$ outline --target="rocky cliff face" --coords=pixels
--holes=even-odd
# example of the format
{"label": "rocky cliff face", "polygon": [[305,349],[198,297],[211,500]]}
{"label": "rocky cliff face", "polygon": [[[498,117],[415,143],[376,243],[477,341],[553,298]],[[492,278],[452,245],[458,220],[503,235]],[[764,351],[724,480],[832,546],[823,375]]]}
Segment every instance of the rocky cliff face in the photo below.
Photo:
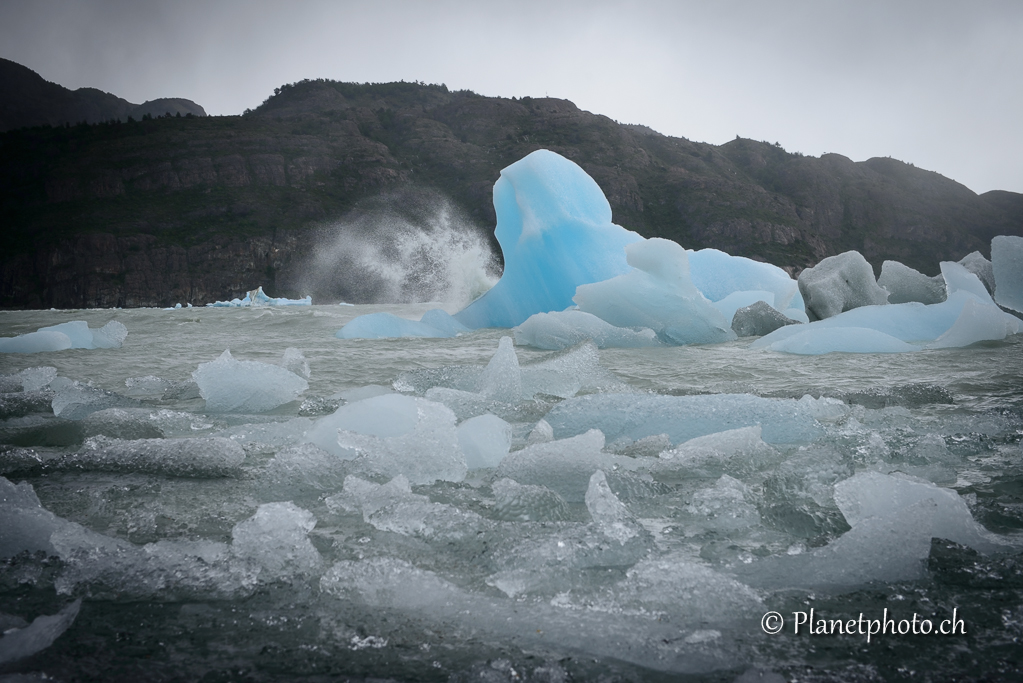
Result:
{"label": "rocky cliff face", "polygon": [[[719,147],[665,136],[641,126],[626,126],[553,98],[510,100],[409,83],[363,85],[318,81],[283,87],[255,111],[239,117],[172,118],[56,129],[37,128],[0,134],[0,218],[9,229],[9,244],[0,263],[0,306],[168,305],[231,298],[262,283],[274,296],[302,296],[295,288],[304,255],[316,245],[314,228],[342,218],[382,193],[402,199],[425,191],[451,198],[483,232],[492,232],[495,219],[490,193],[500,169],[536,149],[548,148],[576,161],[598,182],[612,205],[615,221],[644,235],[670,238],[690,248],[714,247],[797,270],[848,248],[862,251],[876,268],[890,257],[929,273],[937,272],[938,260],[958,259],[972,250],[987,252],[993,234],[1023,234],[1023,195],[1000,191],[979,195],[944,177],[888,158],[857,163],[835,154],[814,158],[791,154],[774,145],[740,138]],[[354,300],[357,294],[338,290],[324,295]]]}

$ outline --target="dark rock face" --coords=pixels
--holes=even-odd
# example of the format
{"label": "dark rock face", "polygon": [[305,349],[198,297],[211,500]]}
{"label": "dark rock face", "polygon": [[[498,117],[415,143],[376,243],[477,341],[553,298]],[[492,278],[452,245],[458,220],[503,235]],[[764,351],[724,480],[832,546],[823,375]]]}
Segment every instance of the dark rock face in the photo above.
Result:
{"label": "dark rock face", "polygon": [[598,182],[611,204],[615,222],[649,237],[666,237],[692,249],[710,247],[774,263],[795,272],[834,254],[856,248],[877,268],[887,258],[933,274],[939,260],[957,260],[973,250],[987,251],[994,234],[1023,235],[1023,195],[998,191],[980,196],[944,177],[888,158],[856,163],[834,153],[815,159],[788,153],[774,145],[739,138],[719,147],[665,136],[641,126],[625,126],[555,98],[508,100],[413,83],[357,84],[317,81],[282,87],[258,109],[240,117],[162,118],[128,123],[0,132],[0,220],[11,237],[0,260],[0,307],[168,304],[230,298],[262,283],[273,296],[304,296],[292,288],[301,254],[316,248],[317,227],[340,221],[376,197],[431,193],[451,199],[480,231],[490,234],[496,221],[490,193],[501,169],[540,147],[573,159]]}

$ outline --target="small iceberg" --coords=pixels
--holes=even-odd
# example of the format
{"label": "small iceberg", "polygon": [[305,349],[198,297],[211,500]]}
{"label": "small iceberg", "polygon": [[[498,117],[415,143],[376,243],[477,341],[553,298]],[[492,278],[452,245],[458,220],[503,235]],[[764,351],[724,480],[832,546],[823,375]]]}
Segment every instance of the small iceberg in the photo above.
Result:
{"label": "small iceberg", "polygon": [[33,353],[57,351],[72,349],[97,349],[120,348],[128,334],[127,328],[119,321],[111,321],[100,328],[89,328],[87,321],[72,321],[42,328],[37,331],[16,336],[0,338],[0,353]]}
{"label": "small iceberg", "polygon": [[307,306],[312,305],[312,299],[310,295],[300,299],[274,298],[265,294],[261,286],[258,286],[255,290],[251,290],[247,292],[244,299],[235,298],[230,301],[219,301],[206,304],[207,307],[233,308],[244,307],[300,306]]}

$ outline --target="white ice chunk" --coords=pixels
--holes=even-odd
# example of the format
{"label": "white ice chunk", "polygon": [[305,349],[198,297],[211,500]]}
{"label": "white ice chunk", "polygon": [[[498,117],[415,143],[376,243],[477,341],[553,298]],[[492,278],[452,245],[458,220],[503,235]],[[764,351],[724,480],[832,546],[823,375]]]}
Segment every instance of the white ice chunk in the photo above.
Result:
{"label": "white ice chunk", "polygon": [[50,331],[38,331],[11,337],[0,337],[0,353],[34,353],[60,351],[72,348],[72,340],[65,333]]}
{"label": "white ice chunk", "polygon": [[479,377],[477,391],[487,399],[510,403],[517,403],[522,396],[522,377],[512,338],[507,336],[500,339],[499,348]]}
{"label": "white ice chunk", "polygon": [[762,428],[758,425],[705,435],[688,440],[676,447],[662,452],[655,470],[660,472],[675,471],[703,473],[710,475],[725,473],[744,475],[763,468],[778,460],[779,453],[761,439]]}
{"label": "white ice chunk", "polygon": [[806,305],[806,311],[811,321],[827,319],[840,313],[864,306],[885,304],[888,300],[888,292],[877,285],[870,265],[859,252],[849,251],[842,254],[825,258],[814,267],[805,269],[799,274],[798,287]]}
{"label": "white ice chunk", "polygon": [[245,412],[254,413],[265,412],[295,400],[308,388],[308,381],[279,366],[255,361],[238,361],[232,357],[228,349],[217,360],[200,364],[192,376],[206,402],[207,410],[215,412]]}
{"label": "white ice chunk", "polygon": [[415,429],[419,419],[415,399],[391,393],[384,393],[351,402],[340,407],[334,413],[317,419],[306,434],[305,440],[330,453],[343,458],[351,458],[355,455],[342,449],[337,442],[338,430],[352,431],[384,438],[401,436],[410,433]]}
{"label": "white ice chunk", "polygon": [[299,349],[292,347],[287,347],[283,355],[281,365],[287,370],[295,374],[308,380],[310,377],[310,367],[307,360]]}
{"label": "white ice chunk", "polygon": [[979,302],[988,303],[993,301],[987,289],[977,276],[958,263],[945,261],[940,263],[941,272],[949,295],[959,291],[967,292],[975,296]]}
{"label": "white ice chunk", "polygon": [[528,345],[543,349],[560,350],[590,339],[598,348],[640,348],[661,345],[653,331],[648,328],[633,329],[613,326],[596,316],[579,310],[567,310],[555,312],[534,314],[513,330],[516,343],[523,345]]}
{"label": "white ice chunk", "polygon": [[690,279],[687,253],[681,246],[668,240],[654,238],[626,245],[625,252],[631,271],[611,279],[578,287],[574,300],[581,310],[595,315],[616,327],[651,328],[663,341],[673,344],[708,343],[726,341],[736,338],[729,321],[699,292]]}
{"label": "white ice chunk", "polygon": [[165,439],[157,438],[125,440],[100,436],[88,438],[79,452],[65,456],[60,462],[60,466],[80,469],[119,472],[139,472],[186,477],[220,477],[235,474],[246,458],[240,445],[230,439],[218,438]]}
{"label": "white ice chunk", "polygon": [[232,530],[232,551],[235,556],[249,560],[259,565],[261,580],[271,580],[296,575],[311,575],[321,566],[322,558],[308,538],[308,534],[315,526],[317,521],[314,515],[290,502],[278,502],[260,505],[252,517],[236,524]]}
{"label": "white ice chunk", "polygon": [[402,474],[415,484],[428,484],[437,480],[462,481],[467,471],[465,458],[459,446],[454,414],[444,405],[425,399],[392,394],[367,399],[340,407],[335,413],[317,420],[307,434],[307,440],[342,458],[356,459],[355,467],[361,471],[391,477]]}
{"label": "white ice chunk", "polygon": [[574,396],[581,391],[594,392],[613,390],[626,391],[627,387],[615,376],[600,365],[600,355],[596,346],[591,342],[584,342],[575,348],[553,356],[537,363],[521,366],[522,396],[526,398],[539,394],[544,394],[567,398]]}
{"label": "white ice chunk", "polygon": [[995,287],[995,282],[992,262],[987,259],[978,251],[974,251],[961,259],[958,263],[977,276],[987,289],[989,293],[994,293]]}
{"label": "white ice chunk", "polygon": [[991,248],[993,276],[995,282],[994,297],[997,303],[1012,310],[1023,313],[1023,237],[1015,236],[998,236],[993,239]]}
{"label": "white ice chunk", "polygon": [[912,302],[918,302],[926,304],[933,304],[943,302],[947,297],[946,285],[943,276],[929,277],[912,268],[897,261],[885,260],[882,265],[881,273],[877,281],[878,285],[889,292],[888,303],[893,304]]}
{"label": "white ice chunk", "polygon": [[458,441],[465,458],[468,469],[492,468],[497,467],[502,459],[508,454],[511,445],[512,431],[511,425],[502,419],[491,414],[484,414],[464,421],[457,428]]}
{"label": "white ice chunk", "polygon": [[566,439],[528,446],[522,450],[511,453],[502,460],[497,470],[497,476],[510,478],[522,484],[540,485],[552,489],[568,502],[583,502],[591,476],[597,470],[613,470],[616,465],[622,467],[635,467],[635,461],[630,458],[603,453],[604,437],[600,430],[594,429]]}
{"label": "white ice chunk", "polygon": [[509,478],[503,478],[494,482],[492,489],[496,499],[494,510],[497,518],[508,521],[527,521],[537,522],[562,521],[568,518],[568,508],[563,498],[545,486],[521,484]]}
{"label": "white ice chunk", "polygon": [[542,419],[536,423],[536,424],[530,432],[527,438],[527,444],[533,444],[546,443],[554,440],[554,436],[553,429],[549,423]]}
{"label": "white ice chunk", "polygon": [[598,470],[591,475],[584,498],[585,503],[593,521],[601,532],[621,544],[640,535],[642,528],[625,506],[610,489],[603,471]]}
{"label": "white ice chunk", "polygon": [[815,416],[817,405],[789,399],[772,399],[743,394],[725,394],[681,396],[620,394],[601,394],[576,397],[558,404],[544,418],[553,428],[555,436],[561,439],[598,427],[611,441],[624,437],[634,440],[665,433],[676,444],[700,436],[742,427],[761,426],[763,440],[770,444],[809,443],[822,435],[823,431]]}
{"label": "white ice chunk", "polygon": [[33,367],[24,369],[14,375],[21,381],[23,391],[28,392],[38,391],[48,386],[57,377],[57,370],[53,367],[43,366],[45,367]]}
{"label": "white ice chunk", "polygon": [[36,617],[31,624],[23,628],[7,630],[0,638],[0,665],[19,660],[37,653],[47,648],[71,626],[78,614],[82,600],[80,598],[59,611],[56,615]]}
{"label": "white ice chunk", "polygon": [[964,500],[954,491],[923,481],[871,472],[862,472],[835,485],[835,500],[849,524],[855,528],[863,521],[873,517],[891,517],[901,510],[925,501],[932,501],[934,505],[927,528],[921,529],[929,543],[931,537],[939,537],[986,552],[1005,547],[997,538],[975,521]]}
{"label": "white ice chunk", "polygon": [[710,525],[721,531],[731,531],[760,524],[760,516],[756,507],[751,502],[752,495],[748,488],[740,481],[728,475],[722,475],[713,486],[699,490],[693,496],[690,507],[694,513],[709,518]]}
{"label": "white ice chunk", "polygon": [[503,253],[504,271],[500,281],[484,295],[453,317],[472,329],[483,327],[515,327],[537,312],[562,311],[570,306],[578,285],[606,280],[629,270],[622,247],[643,238],[611,222],[611,209],[600,187],[575,163],[547,150],[538,150],[502,170],[493,192],[497,221],[495,232]]}

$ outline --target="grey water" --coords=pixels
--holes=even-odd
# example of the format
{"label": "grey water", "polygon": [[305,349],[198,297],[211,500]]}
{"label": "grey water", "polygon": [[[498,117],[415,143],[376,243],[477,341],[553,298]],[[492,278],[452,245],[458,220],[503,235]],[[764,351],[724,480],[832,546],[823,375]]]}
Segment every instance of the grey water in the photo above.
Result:
{"label": "grey water", "polygon": [[[19,625],[83,599],[77,618],[48,648],[0,666],[0,680],[112,681],[314,681],[379,679],[403,681],[751,681],[1022,680],[1023,665],[1023,336],[961,348],[894,354],[789,355],[748,349],[750,340],[672,348],[600,350],[599,365],[619,382],[615,392],[684,396],[747,394],[773,399],[834,398],[813,443],[774,444],[755,466],[736,455],[728,463],[670,472],[647,467],[667,445],[662,442],[607,442],[603,452],[635,460],[638,469],[607,470],[607,487],[640,530],[619,543],[598,528],[596,508],[579,502],[517,501],[529,515],[509,514],[495,470],[473,470],[463,482],[413,485],[401,504],[376,513],[332,504],[350,473],[301,446],[301,429],[345,402],[339,393],[371,385],[425,393],[424,385],[485,367],[508,330],[483,330],[451,339],[339,340],[333,333],[354,316],[381,310],[416,319],[435,304],[232,309],[0,311],[0,333],[11,336],[73,319],[94,327],[118,319],[130,332],[122,348],[0,355],[0,376],[47,365],[66,378],[100,389],[129,416],[119,421],[54,416],[46,387],[27,399],[9,385],[0,399],[0,476],[30,485],[43,509],[74,526],[76,552],[25,551],[0,561],[0,617]],[[864,471],[899,477],[952,491],[997,544],[993,551],[934,537],[909,572],[890,580],[885,562],[910,535],[879,536],[858,551],[868,569],[863,581],[843,582],[827,554],[857,529],[839,510],[834,486]],[[229,349],[236,359],[278,364],[286,348],[297,348],[309,363],[309,387],[299,400],[261,415],[211,414],[189,384],[193,370]],[[115,464],[102,468],[52,466],[92,437],[139,439],[141,435],[181,439],[223,436],[241,445],[245,462],[229,476],[173,476]],[[793,615],[811,610],[829,621],[894,616],[963,620],[965,633],[933,635],[794,634]],[[538,395],[509,411],[513,453],[526,447],[531,429],[565,397]],[[269,503],[291,503],[287,513],[264,522],[265,544],[239,533]],[[261,574],[221,560],[247,538]],[[132,391],[130,378],[156,377],[180,391]],[[557,355],[520,345],[515,351],[523,367]],[[782,633],[766,634],[761,619],[771,611],[786,619]],[[311,520],[290,546],[284,520]]]}

